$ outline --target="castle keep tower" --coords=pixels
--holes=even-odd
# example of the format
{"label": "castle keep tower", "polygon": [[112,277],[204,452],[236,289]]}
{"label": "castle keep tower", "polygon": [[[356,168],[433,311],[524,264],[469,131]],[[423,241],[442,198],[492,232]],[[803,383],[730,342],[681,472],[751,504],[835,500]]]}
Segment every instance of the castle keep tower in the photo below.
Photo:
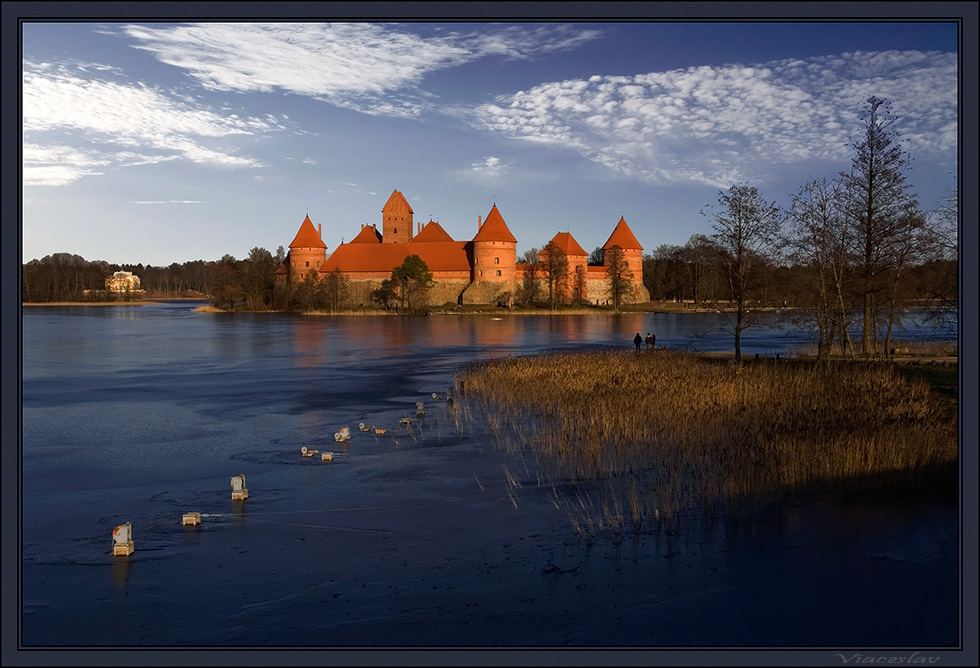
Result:
{"label": "castle keep tower", "polygon": [[288,263],[290,267],[296,274],[297,279],[304,277],[310,269],[319,270],[326,261],[326,246],[322,240],[320,227],[314,228],[313,224],[307,215],[295,237],[289,245],[289,256]]}
{"label": "castle keep tower", "polygon": [[395,189],[383,208],[383,243],[409,243],[413,237],[413,210],[401,192]]}

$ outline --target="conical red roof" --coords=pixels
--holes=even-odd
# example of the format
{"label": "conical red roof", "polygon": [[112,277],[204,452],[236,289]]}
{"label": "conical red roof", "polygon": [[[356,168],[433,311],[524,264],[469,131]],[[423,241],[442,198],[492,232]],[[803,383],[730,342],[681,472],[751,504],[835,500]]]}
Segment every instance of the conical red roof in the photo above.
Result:
{"label": "conical red roof", "polygon": [[516,238],[513,236],[495,205],[494,204],[473,241],[488,242],[496,241],[517,242]]}
{"label": "conical red roof", "polygon": [[327,248],[322,240],[317,230],[307,215],[300,227],[298,232],[294,239],[289,245],[290,248]]}
{"label": "conical red roof", "polygon": [[355,237],[349,243],[381,244],[382,239],[381,235],[373,225],[365,225]]}
{"label": "conical red roof", "polygon": [[568,256],[587,256],[588,254],[568,232],[560,232],[551,240]]}
{"label": "conical red roof", "polygon": [[618,246],[624,250],[642,250],[642,247],[631,230],[623,217],[621,218],[605,245],[602,247],[604,251],[614,246]]}
{"label": "conical red roof", "polygon": [[436,222],[430,220],[412,240],[410,243],[453,241],[452,237]]}

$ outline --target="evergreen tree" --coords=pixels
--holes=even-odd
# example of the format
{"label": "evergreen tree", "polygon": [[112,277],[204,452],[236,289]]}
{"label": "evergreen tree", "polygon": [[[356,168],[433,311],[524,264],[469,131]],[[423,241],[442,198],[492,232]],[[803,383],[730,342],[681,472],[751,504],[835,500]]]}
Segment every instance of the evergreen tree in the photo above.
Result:
{"label": "evergreen tree", "polygon": [[[840,174],[847,187],[850,204],[848,210],[854,235],[853,251],[859,280],[863,315],[862,353],[868,355],[873,352],[876,339],[876,317],[883,301],[888,301],[894,293],[902,265],[909,259],[905,256],[910,234],[914,236],[921,227],[916,196],[912,193],[903,173],[910,165],[910,158],[898,142],[899,134],[895,128],[896,119],[887,100],[871,95],[868,99],[863,122],[863,135],[851,146],[855,151],[850,172]],[[892,299],[889,311],[895,308]]]}

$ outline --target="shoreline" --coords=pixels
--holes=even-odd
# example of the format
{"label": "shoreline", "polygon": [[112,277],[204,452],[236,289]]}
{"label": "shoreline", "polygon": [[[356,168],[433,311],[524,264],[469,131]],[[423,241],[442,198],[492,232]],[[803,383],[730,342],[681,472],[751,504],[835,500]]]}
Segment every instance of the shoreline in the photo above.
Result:
{"label": "shoreline", "polygon": [[[21,307],[44,306],[137,306],[157,304],[163,300],[132,300],[134,301],[92,302],[22,302]],[[200,301],[198,300],[179,300],[182,301]]]}
{"label": "shoreline", "polygon": [[[608,315],[694,313],[708,313],[723,312],[727,309],[696,307],[670,303],[666,304],[650,302],[647,306],[634,306],[617,311],[598,307],[586,308],[564,308],[559,310],[522,308],[509,308],[489,307],[485,309],[476,308],[457,311],[434,308],[425,315],[445,315],[454,316],[477,315],[511,316],[528,315]],[[22,307],[53,306],[116,306],[147,305],[178,301],[193,302],[210,302],[206,298],[177,298],[163,297],[139,300],[102,302],[94,301],[20,302]],[[396,311],[377,309],[343,310],[334,312],[316,311],[299,314],[315,316],[360,315],[407,315]],[[254,311],[231,311],[213,306],[205,310],[212,312],[242,313],[246,312],[261,313],[277,313],[296,314],[291,312],[274,310]],[[783,310],[777,307],[757,308],[756,312],[769,312]]]}

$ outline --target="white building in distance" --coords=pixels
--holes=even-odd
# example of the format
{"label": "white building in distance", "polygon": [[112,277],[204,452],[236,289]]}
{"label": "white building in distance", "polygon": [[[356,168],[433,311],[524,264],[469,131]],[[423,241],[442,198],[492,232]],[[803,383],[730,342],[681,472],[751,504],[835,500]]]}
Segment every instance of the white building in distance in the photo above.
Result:
{"label": "white building in distance", "polygon": [[106,289],[115,293],[129,293],[141,291],[140,282],[139,277],[128,271],[117,271],[105,279]]}

